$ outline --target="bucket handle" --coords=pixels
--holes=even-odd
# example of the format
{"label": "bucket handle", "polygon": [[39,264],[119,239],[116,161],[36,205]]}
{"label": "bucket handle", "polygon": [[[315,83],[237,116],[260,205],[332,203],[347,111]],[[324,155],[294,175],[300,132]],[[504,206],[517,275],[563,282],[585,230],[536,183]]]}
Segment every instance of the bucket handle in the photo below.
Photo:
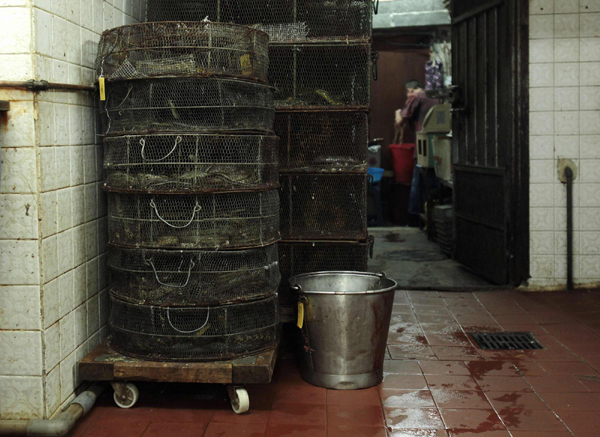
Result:
{"label": "bucket handle", "polygon": [[386,277],[386,273],[383,271],[382,271],[379,273],[374,274],[381,279],[387,278]]}

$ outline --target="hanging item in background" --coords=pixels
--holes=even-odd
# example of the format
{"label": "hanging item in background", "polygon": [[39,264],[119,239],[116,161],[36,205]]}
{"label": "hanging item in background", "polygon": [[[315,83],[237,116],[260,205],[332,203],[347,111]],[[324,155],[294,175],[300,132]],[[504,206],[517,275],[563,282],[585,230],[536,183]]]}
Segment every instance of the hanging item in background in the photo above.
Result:
{"label": "hanging item in background", "polygon": [[426,77],[426,90],[430,90],[443,88],[444,84],[443,76],[443,68],[442,63],[436,60],[432,60],[427,62],[425,67]]}

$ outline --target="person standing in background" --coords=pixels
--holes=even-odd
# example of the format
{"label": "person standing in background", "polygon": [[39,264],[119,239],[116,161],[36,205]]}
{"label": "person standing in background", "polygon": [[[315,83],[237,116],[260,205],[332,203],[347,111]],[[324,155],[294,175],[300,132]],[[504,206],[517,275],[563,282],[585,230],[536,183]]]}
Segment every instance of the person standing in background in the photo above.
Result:
{"label": "person standing in background", "polygon": [[[406,83],[407,99],[403,108],[396,111],[395,116],[395,122],[397,129],[407,125],[411,128],[406,133],[402,141],[408,143],[416,143],[416,133],[422,130],[425,118],[430,109],[440,102],[436,99],[432,99],[427,96],[421,83],[416,80],[411,80]],[[419,222],[419,215],[424,203],[424,182],[417,167],[416,150],[415,148],[414,164],[415,163],[408,210],[409,216],[409,225],[414,226],[418,226]]]}

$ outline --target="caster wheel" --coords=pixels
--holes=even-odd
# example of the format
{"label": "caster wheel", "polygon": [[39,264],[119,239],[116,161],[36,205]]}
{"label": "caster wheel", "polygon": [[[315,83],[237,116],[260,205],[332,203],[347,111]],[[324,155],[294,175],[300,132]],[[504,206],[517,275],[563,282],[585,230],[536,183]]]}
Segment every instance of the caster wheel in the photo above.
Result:
{"label": "caster wheel", "polygon": [[139,398],[139,392],[137,388],[134,384],[129,383],[125,385],[124,390],[123,389],[124,394],[120,395],[115,390],[113,397],[115,402],[120,408],[127,409],[133,407],[137,402]]}
{"label": "caster wheel", "polygon": [[247,391],[244,387],[240,387],[228,386],[228,390],[230,398],[231,407],[236,414],[242,414],[248,412],[250,407],[249,396]]}

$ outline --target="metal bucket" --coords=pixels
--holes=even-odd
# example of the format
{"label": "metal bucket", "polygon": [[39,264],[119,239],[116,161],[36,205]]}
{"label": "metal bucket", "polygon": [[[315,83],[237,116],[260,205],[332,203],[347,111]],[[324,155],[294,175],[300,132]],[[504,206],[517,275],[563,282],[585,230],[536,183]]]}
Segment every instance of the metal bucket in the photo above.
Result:
{"label": "metal bucket", "polygon": [[313,385],[335,389],[357,389],[375,386],[382,381],[387,338],[397,283],[382,274],[354,272],[319,272],[299,275],[290,278],[291,288],[299,294],[299,302],[303,304],[304,316],[300,313],[298,322],[302,329],[304,341],[302,371],[302,378]]}

